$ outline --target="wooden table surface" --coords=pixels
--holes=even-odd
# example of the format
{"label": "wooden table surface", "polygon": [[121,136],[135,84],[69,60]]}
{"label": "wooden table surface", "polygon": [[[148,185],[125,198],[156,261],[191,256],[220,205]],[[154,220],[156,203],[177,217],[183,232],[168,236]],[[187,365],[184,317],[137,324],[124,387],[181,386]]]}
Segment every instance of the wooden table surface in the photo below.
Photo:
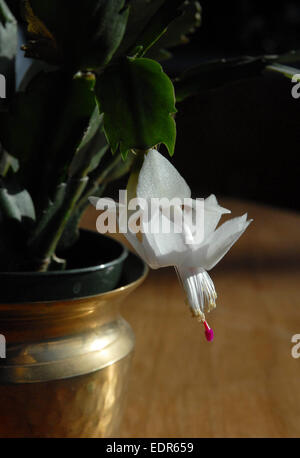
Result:
{"label": "wooden table surface", "polygon": [[[123,303],[123,315],[133,327],[136,337],[136,347],[125,413],[121,431],[123,437],[300,437],[300,359],[294,359],[291,354],[293,334],[300,334],[300,215],[248,202],[221,200],[221,204],[233,210],[232,214],[236,216],[246,212],[254,221],[241,238],[215,269],[211,272],[218,294],[217,307],[207,318],[215,333],[215,340],[210,343],[205,340],[202,325],[192,318],[184,301],[174,270],[170,268],[151,271],[144,284]],[[83,217],[82,226],[95,230],[97,212],[91,207]]]}

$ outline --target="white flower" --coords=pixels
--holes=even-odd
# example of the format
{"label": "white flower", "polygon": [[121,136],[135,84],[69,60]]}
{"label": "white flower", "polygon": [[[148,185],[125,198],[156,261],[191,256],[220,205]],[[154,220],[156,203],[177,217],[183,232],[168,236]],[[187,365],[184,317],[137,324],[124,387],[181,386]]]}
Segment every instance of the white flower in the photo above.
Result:
{"label": "white flower", "polygon": [[[144,217],[143,211],[140,215],[142,232],[138,236],[128,230],[124,235],[131,244],[148,265],[154,269],[169,266],[174,266],[186,294],[187,301],[194,315],[205,324],[207,340],[212,340],[213,334],[205,320],[205,310],[209,311],[216,306],[216,300],[217,296],[213,282],[207,272],[217,264],[247,228],[251,221],[247,221],[247,214],[230,220],[216,229],[222,214],[231,212],[219,206],[216,198],[213,194],[204,200],[203,225],[204,233],[199,243],[199,230],[185,220],[181,231],[177,231],[175,215],[183,212],[194,214],[196,209],[197,201],[190,199],[191,191],[187,184],[172,164],[155,149],[151,149],[145,156],[144,162],[139,175],[136,194],[138,199],[143,199],[148,202],[154,198],[165,198],[170,199],[179,198],[182,203],[185,199],[189,199],[190,204],[184,208],[180,205],[176,206],[172,215],[161,205],[151,216]],[[168,223],[171,229],[168,234],[162,231],[150,232],[151,224],[156,223]]]}

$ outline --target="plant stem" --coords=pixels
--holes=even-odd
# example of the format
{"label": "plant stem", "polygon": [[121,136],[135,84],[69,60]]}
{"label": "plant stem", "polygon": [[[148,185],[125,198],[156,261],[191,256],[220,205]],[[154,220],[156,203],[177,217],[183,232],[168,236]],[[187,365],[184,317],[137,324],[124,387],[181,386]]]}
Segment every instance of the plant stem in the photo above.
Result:
{"label": "plant stem", "polygon": [[80,207],[87,201],[88,197],[94,193],[96,193],[99,187],[99,186],[104,184],[105,180],[109,174],[114,168],[122,159],[121,155],[119,153],[119,155],[115,157],[109,165],[99,175],[99,171],[100,167],[97,167],[90,175],[89,185],[87,187],[86,191],[81,197],[77,204],[78,207]]}
{"label": "plant stem", "polygon": [[42,232],[41,237],[38,237],[34,242],[33,249],[36,257],[37,267],[37,271],[46,271],[50,265],[52,257],[69,218],[71,215],[80,197],[88,182],[88,176],[76,179],[70,179],[67,185],[65,197],[61,206],[50,221],[48,225],[47,233]]}

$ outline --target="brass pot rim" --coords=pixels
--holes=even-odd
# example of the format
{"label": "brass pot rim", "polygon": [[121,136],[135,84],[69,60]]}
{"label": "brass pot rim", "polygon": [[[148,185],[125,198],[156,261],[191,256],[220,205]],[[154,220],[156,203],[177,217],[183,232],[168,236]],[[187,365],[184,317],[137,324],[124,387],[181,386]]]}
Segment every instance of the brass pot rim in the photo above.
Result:
{"label": "brass pot rim", "polygon": [[[41,272],[36,271],[0,272],[0,280],[10,277],[16,277],[14,278],[23,277],[28,277],[32,276],[37,277],[45,277],[70,275],[77,274],[94,272],[96,271],[105,269],[115,265],[125,260],[128,254],[128,251],[124,244],[119,241],[118,240],[108,236],[104,236],[108,239],[113,241],[117,245],[121,248],[121,254],[116,258],[110,261],[97,265],[93,265],[88,267],[74,268],[63,270],[57,270]],[[94,231],[85,229],[81,229],[81,233],[98,234]]]}
{"label": "brass pot rim", "polygon": [[[0,313],[3,306],[7,307],[8,306],[13,308],[14,306],[19,305],[25,307],[30,304],[34,305],[43,304],[51,304],[63,302],[70,302],[87,301],[90,299],[92,300],[96,298],[100,300],[105,298],[109,300],[111,297],[118,296],[122,293],[128,293],[132,290],[136,289],[139,285],[143,283],[149,272],[149,268],[145,262],[137,255],[130,250],[124,264],[123,275],[119,282],[119,286],[111,290],[101,293],[90,295],[70,298],[62,301],[57,299],[51,300],[24,301],[8,302],[0,300]],[[126,273],[126,264],[128,264],[130,269],[131,264],[136,261],[140,262],[143,266],[141,273],[132,281],[124,279],[128,271]],[[1,323],[1,317],[0,320]]]}
{"label": "brass pot rim", "polygon": [[71,266],[64,271],[34,272],[0,272],[0,303],[11,304],[21,303],[46,302],[80,299],[94,296],[111,291],[118,286],[128,254],[127,248],[118,240],[93,231],[81,230],[78,242],[69,249],[65,254]]}

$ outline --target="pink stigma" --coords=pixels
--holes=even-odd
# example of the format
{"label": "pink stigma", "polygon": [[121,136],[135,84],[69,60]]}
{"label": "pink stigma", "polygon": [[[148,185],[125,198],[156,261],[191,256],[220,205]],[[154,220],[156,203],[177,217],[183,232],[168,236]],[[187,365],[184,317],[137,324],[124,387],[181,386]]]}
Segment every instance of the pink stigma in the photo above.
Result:
{"label": "pink stigma", "polygon": [[207,320],[203,320],[203,323],[205,327],[205,336],[207,340],[208,341],[212,341],[214,337],[214,334],[212,329],[211,329],[206,321]]}

